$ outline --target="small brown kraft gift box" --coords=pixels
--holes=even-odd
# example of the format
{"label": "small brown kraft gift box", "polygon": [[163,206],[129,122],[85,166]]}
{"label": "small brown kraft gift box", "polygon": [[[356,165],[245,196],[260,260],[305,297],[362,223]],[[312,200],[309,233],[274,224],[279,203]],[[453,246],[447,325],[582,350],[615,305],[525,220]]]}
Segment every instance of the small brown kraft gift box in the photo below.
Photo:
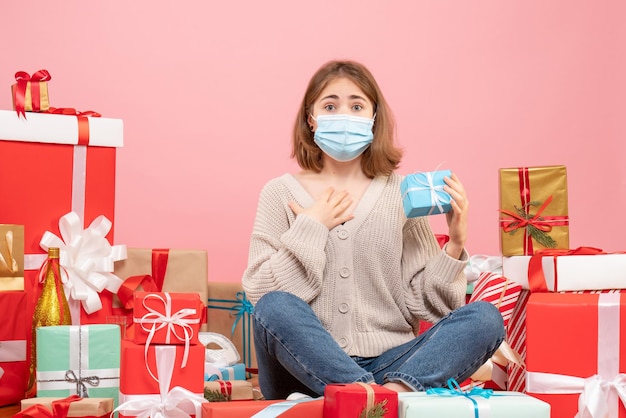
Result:
{"label": "small brown kraft gift box", "polygon": [[503,256],[528,255],[533,255],[535,251],[543,249],[569,249],[569,227],[567,177],[565,166],[561,165],[553,166],[505,168],[499,170],[500,208],[501,252]]}

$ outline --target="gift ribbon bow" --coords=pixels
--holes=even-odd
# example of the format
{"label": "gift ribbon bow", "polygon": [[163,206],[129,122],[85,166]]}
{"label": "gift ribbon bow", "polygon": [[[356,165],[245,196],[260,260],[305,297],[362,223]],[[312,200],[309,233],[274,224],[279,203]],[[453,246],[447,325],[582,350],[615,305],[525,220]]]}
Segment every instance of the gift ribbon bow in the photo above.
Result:
{"label": "gift ribbon bow", "polygon": [[101,309],[102,305],[99,295],[105,289],[115,294],[123,281],[113,274],[115,261],[126,259],[126,245],[110,245],[106,237],[111,228],[112,224],[105,216],[98,216],[87,228],[83,230],[81,220],[75,212],[70,212],[62,217],[59,222],[60,237],[46,230],[40,242],[40,246],[46,251],[51,247],[60,247],[60,263],[68,274],[64,284],[67,296],[81,302],[86,313],[90,314]]}
{"label": "gift ribbon bow", "polygon": [[563,394],[580,393],[578,404],[578,412],[575,418],[593,418],[618,417],[619,402],[616,397],[620,399],[623,406],[626,407],[626,374],[619,373],[620,335],[620,293],[600,293],[598,300],[598,317],[597,374],[586,378],[541,372],[527,371],[526,380],[526,389],[527,393]]}
{"label": "gift ribbon bow", "polygon": [[36,72],[31,76],[26,72],[22,71],[16,72],[15,77],[17,84],[15,92],[15,107],[18,117],[21,116],[25,117],[25,107],[26,91],[28,83],[32,81],[31,88],[31,93],[32,107],[33,111],[40,111],[40,101],[39,82],[51,80],[51,76],[47,70],[43,69]]}
{"label": "gift ribbon bow", "polygon": [[125,415],[140,418],[189,418],[193,413],[197,418],[202,416],[201,404],[208,402],[202,395],[196,394],[184,388],[177,386],[169,390],[174,369],[176,354],[176,346],[155,346],[156,364],[160,395],[130,395],[120,394],[120,405],[112,412],[119,412]]}
{"label": "gift ribbon bow", "polygon": [[[426,172],[424,173],[417,173],[413,174],[413,178],[417,182],[418,186],[407,188],[402,197],[403,199],[409,193],[413,191],[422,191],[426,190],[430,192],[431,208],[428,213],[430,216],[434,211],[435,205],[438,209],[439,213],[443,213],[443,204],[450,204],[450,195],[444,191],[444,185],[435,185],[433,175],[436,172]],[[422,180],[419,176],[420,175],[424,176],[426,180]]]}
{"label": "gift ribbon bow", "polygon": [[81,396],[73,395],[60,400],[51,401],[52,411],[41,404],[34,404],[12,416],[15,418],[29,417],[30,418],[67,418],[71,402],[73,402],[81,400]]}
{"label": "gift ribbon bow", "polygon": [[0,267],[4,267],[8,273],[15,273],[20,270],[17,261],[13,256],[13,231],[10,230],[6,232],[4,239],[6,244],[7,249],[8,263],[2,253],[0,253]]}
{"label": "gift ribbon bow", "polygon": [[[251,328],[248,323],[246,326],[246,318],[253,314],[254,308],[252,304],[247,298],[244,292],[236,292],[236,300],[218,299],[209,299],[209,302],[224,303],[233,303],[233,305],[227,307],[216,305],[208,305],[207,308],[212,308],[216,309],[229,310],[235,317],[231,331],[231,338],[234,334],[237,326],[240,320],[244,319],[244,329],[241,330],[244,332],[244,340],[245,338],[245,330],[247,327],[247,341],[251,341]],[[249,366],[251,362],[251,355],[249,351],[249,347],[244,347],[244,363]]]}
{"label": "gift ribbon bow", "polygon": [[473,397],[478,396],[487,399],[493,395],[493,389],[483,389],[475,387],[467,391],[463,391],[455,379],[452,378],[447,380],[448,388],[432,388],[427,390],[425,394],[448,397],[462,396],[470,400],[474,407],[474,414],[475,418],[479,418],[480,410],[478,403]]}
{"label": "gift ribbon bow", "polygon": [[[192,327],[188,324],[198,324],[201,319],[192,317],[197,315],[196,308],[183,308],[176,312],[172,313],[172,301],[171,296],[168,292],[164,292],[165,299],[160,294],[150,293],[145,296],[142,302],[148,313],[140,318],[134,318],[134,322],[140,324],[143,330],[148,333],[145,345],[145,357],[147,370],[154,379],[158,380],[148,366],[147,361],[149,348],[155,333],[161,329],[166,328],[167,332],[166,337],[166,344],[170,344],[170,339],[173,335],[178,341],[184,341],[185,345],[181,367],[186,367],[188,357],[190,341],[194,334]],[[152,308],[149,303],[150,298],[162,303],[162,307],[156,308]],[[178,329],[182,330],[184,335],[178,333]]]}
{"label": "gift ribbon bow", "polygon": [[76,394],[82,398],[88,397],[88,391],[86,385],[87,384],[93,387],[99,386],[100,382],[100,378],[97,376],[93,376],[77,377],[73,370],[67,370],[65,373],[65,380],[70,383],[76,383]]}

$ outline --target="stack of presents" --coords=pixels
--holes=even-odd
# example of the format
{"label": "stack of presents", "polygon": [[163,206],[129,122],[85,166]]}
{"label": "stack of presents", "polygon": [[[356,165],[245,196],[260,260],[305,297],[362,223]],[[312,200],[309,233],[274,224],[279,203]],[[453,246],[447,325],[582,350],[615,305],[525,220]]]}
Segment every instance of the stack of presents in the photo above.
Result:
{"label": "stack of presents", "polygon": [[[625,346],[626,302],[618,289],[626,287],[626,254],[608,254],[597,248],[570,249],[566,169],[562,166],[500,169],[500,208],[501,252],[497,268],[485,268],[476,275],[467,301],[486,300],[497,306],[505,322],[508,337],[485,365],[466,381],[419,393],[398,394],[378,385],[329,384],[323,398],[295,400],[264,400],[257,386],[250,318],[254,310],[238,283],[209,283],[205,250],[133,248],[114,243],[115,160],[117,148],[123,146],[123,121],[104,117],[95,112],[50,107],[48,96],[49,75],[44,69],[32,75],[18,72],[13,90],[14,110],[0,111],[0,180],[11,190],[0,205],[0,305],[5,323],[0,329],[0,406],[20,404],[17,416],[124,417],[428,417],[626,417],[626,351]],[[60,247],[64,286],[73,324],[32,328],[34,308],[41,291],[40,272],[50,247]],[[450,199],[442,189],[444,171],[406,175],[401,191],[407,216],[427,216],[450,211]]]}

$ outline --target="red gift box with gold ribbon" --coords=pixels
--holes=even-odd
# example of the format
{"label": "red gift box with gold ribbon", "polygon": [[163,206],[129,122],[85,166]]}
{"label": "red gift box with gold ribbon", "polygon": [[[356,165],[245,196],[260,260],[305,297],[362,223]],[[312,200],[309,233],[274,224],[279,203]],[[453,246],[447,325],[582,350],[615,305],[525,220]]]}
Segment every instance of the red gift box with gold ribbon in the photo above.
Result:
{"label": "red gift box with gold ribbon", "polygon": [[26,72],[22,71],[18,71],[15,75],[16,83],[11,86],[12,93],[13,107],[18,116],[26,117],[25,112],[45,112],[50,108],[50,104],[48,90],[48,81],[51,80],[51,75],[47,70],[43,69],[34,73],[32,76]]}
{"label": "red gift box with gold ribbon", "polygon": [[537,250],[548,248],[559,249],[569,249],[569,239],[568,196],[566,166],[552,166],[505,168],[499,170],[500,213],[501,247],[501,252],[503,256],[526,255],[532,255]]}
{"label": "red gift box with gold ribbon", "polygon": [[323,411],[323,416],[330,418],[357,417],[365,411],[365,414],[370,413],[377,407],[386,411],[384,416],[394,417],[398,416],[398,393],[379,385],[373,385],[358,383],[351,383],[349,384],[330,384],[325,387]]}

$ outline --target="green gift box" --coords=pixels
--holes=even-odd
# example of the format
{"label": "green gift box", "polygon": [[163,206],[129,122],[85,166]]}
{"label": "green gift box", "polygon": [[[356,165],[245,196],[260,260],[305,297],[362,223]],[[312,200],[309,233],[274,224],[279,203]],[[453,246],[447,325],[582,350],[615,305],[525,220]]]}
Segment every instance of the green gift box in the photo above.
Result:
{"label": "green gift box", "polygon": [[76,394],[82,397],[107,398],[113,398],[115,407],[118,405],[120,369],[120,356],[121,334],[119,325],[97,324],[96,325],[60,326],[40,327],[36,329],[36,355],[37,397],[50,397],[61,398]]}

